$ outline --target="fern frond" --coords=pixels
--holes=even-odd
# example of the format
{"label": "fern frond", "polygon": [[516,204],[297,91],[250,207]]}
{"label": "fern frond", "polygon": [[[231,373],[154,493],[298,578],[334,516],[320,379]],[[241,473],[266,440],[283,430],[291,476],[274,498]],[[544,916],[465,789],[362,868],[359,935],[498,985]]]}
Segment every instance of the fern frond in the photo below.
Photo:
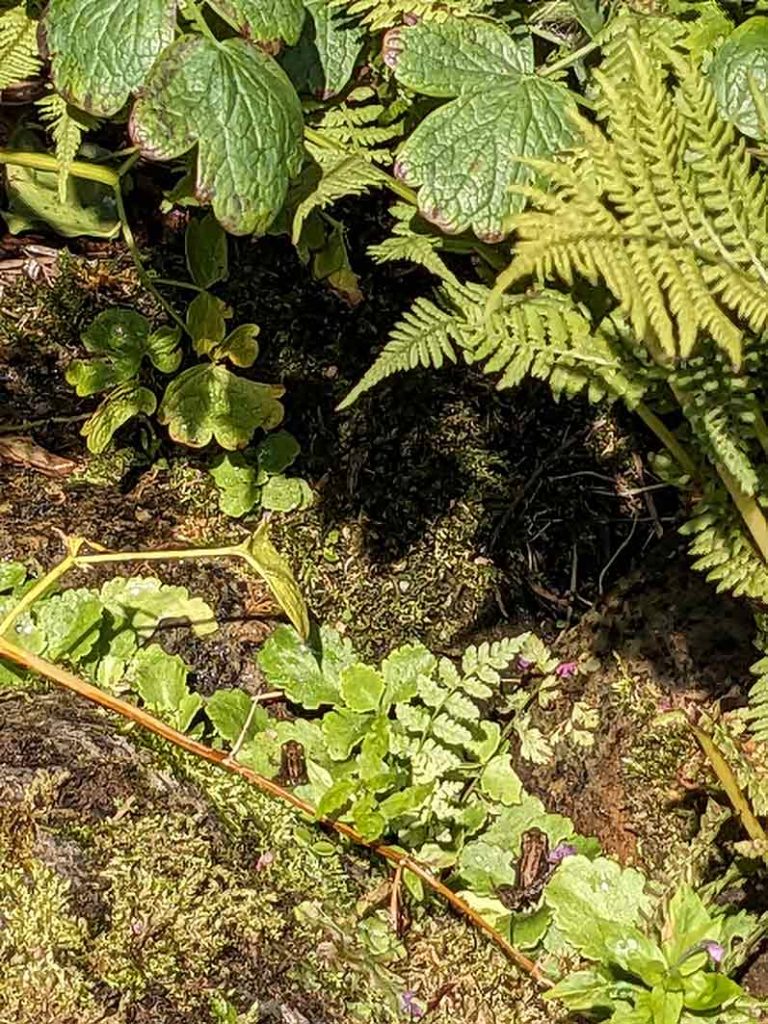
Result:
{"label": "fern frond", "polygon": [[403,22],[406,16],[420,19],[443,20],[486,13],[494,6],[496,0],[331,0],[332,6],[343,9],[351,16],[358,18],[373,32],[381,31]]}
{"label": "fern frond", "polygon": [[37,74],[42,63],[39,55],[37,41],[37,22],[27,17],[25,5],[0,14],[0,89],[4,89]]}
{"label": "fern frond", "polygon": [[[660,362],[687,358],[701,337],[711,337],[737,368],[741,360],[744,325],[759,333],[768,323],[768,228],[766,183],[750,166],[748,154],[731,129],[720,120],[709,82],[691,62],[662,44],[643,42],[632,20],[623,35],[613,41],[613,60],[596,73],[605,102],[606,131],[582,120],[584,145],[573,165],[531,161],[550,181],[550,190],[526,188],[532,207],[514,220],[519,239],[512,265],[500,276],[497,292],[527,277],[559,278],[570,285],[577,274],[596,284],[602,280],[618,300],[639,337]],[[670,63],[680,84],[670,83]]]}
{"label": "fern frond", "polygon": [[55,147],[55,154],[59,165],[58,178],[59,198],[62,203],[66,200],[66,190],[70,167],[78,152],[85,125],[73,113],[66,101],[58,93],[51,93],[36,102],[42,121],[51,133]]}
{"label": "fern frond", "polygon": [[411,227],[416,214],[411,204],[397,203],[390,210],[396,219],[392,231],[392,236],[377,244],[368,247],[367,253],[378,263],[397,261],[408,261],[423,267],[443,280],[458,286],[459,282],[438,254],[443,240],[437,235],[422,233]]}
{"label": "fern frond", "polygon": [[294,244],[297,244],[304,222],[313,210],[326,208],[344,197],[364,194],[370,189],[381,185],[383,176],[376,166],[369,161],[357,155],[348,155],[332,150],[327,150],[307,144],[307,148],[320,167],[320,177],[314,190],[297,207],[294,215],[292,232]]}
{"label": "fern frond", "polygon": [[456,362],[455,345],[456,319],[452,310],[442,308],[430,300],[419,297],[391,332],[389,341],[373,365],[360,381],[339,405],[339,409],[347,408],[363,394],[373,388],[386,378],[396,373],[413,369],[419,366],[440,368],[446,360]]}
{"label": "fern frond", "polygon": [[379,102],[374,91],[366,86],[355,90],[342,102],[324,111],[322,118],[313,127],[313,135],[317,145],[321,144],[328,148],[351,153],[375,163],[391,163],[392,157],[390,144],[402,135],[403,129],[402,119],[392,114],[392,110]]}

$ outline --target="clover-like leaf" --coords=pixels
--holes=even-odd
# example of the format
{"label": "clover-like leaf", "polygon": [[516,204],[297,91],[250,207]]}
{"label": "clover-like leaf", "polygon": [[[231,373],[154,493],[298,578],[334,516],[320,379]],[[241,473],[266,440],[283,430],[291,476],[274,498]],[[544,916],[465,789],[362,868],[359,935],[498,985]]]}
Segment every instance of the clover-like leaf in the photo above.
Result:
{"label": "clover-like leaf", "polygon": [[159,160],[175,159],[198,144],[196,189],[199,199],[212,202],[213,212],[223,227],[234,234],[265,233],[284,203],[290,178],[299,172],[303,157],[303,119],[300,103],[286,74],[273,59],[245,39],[228,39],[220,44],[199,36],[185,36],[166,49],[153,68],[132,113],[131,134],[145,156]]}
{"label": "clover-like leaf", "polygon": [[166,390],[158,414],[159,423],[168,426],[169,434],[174,440],[192,447],[203,447],[214,438],[224,449],[233,450],[245,447],[258,427],[268,431],[281,421],[284,413],[283,406],[278,400],[284,393],[284,387],[254,382],[235,375],[221,365],[203,364],[187,369],[173,380]]}
{"label": "clover-like leaf", "polygon": [[226,234],[213,216],[209,214],[204,217],[190,220],[185,235],[185,250],[188,269],[195,284],[204,289],[228,278],[228,247]]}
{"label": "clover-like leaf", "polygon": [[261,494],[261,500],[264,508],[274,511],[285,512],[310,506],[314,499],[312,490],[305,480],[298,478],[291,478],[281,475],[277,475],[269,478],[262,489]]}
{"label": "clover-like leaf", "polygon": [[90,451],[97,454],[103,452],[108,446],[115,432],[129,420],[135,416],[143,414],[148,416],[154,413],[157,405],[156,398],[152,392],[134,382],[120,385],[105,398],[82,428],[81,433],[86,439],[87,446]]}
{"label": "clover-like leaf", "polygon": [[67,590],[43,602],[37,615],[37,626],[44,633],[46,642],[45,652],[50,661],[57,661],[66,656],[72,663],[77,663],[89,653],[98,639],[104,607],[98,597],[92,591],[83,588]]}
{"label": "clover-like leaf", "polygon": [[173,39],[176,17],[177,0],[51,0],[44,22],[47,49],[51,57],[53,78],[57,90],[77,107],[99,116],[113,116],[126,103],[130,94],[142,85],[157,56]]}
{"label": "clover-like leaf", "polygon": [[235,366],[243,368],[250,367],[255,361],[258,355],[259,347],[256,339],[260,331],[259,326],[253,323],[240,325],[228,334],[211,352],[211,357],[216,360],[227,359]]}
{"label": "clover-like leaf", "polygon": [[211,6],[240,33],[255,40],[266,41],[282,39],[291,45],[296,43],[300,35],[305,16],[304,3],[300,0],[210,0]]}
{"label": "clover-like leaf", "polygon": [[378,707],[384,692],[384,681],[380,673],[371,667],[360,663],[349,666],[342,671],[340,679],[340,690],[342,698],[348,707],[355,711],[372,711]]}
{"label": "clover-like leaf", "polygon": [[[225,514],[238,518],[248,513],[260,502],[261,482],[257,469],[241,452],[223,454],[217,458],[210,471],[219,491],[219,506]],[[266,480],[265,473],[262,480]]]}
{"label": "clover-like leaf", "polygon": [[153,333],[145,317],[131,309],[113,308],[100,313],[82,335],[83,344],[96,358],[84,360],[73,360],[67,368],[66,379],[81,397],[109,389],[129,380],[137,374],[142,361],[146,356],[160,372],[171,373],[177,369],[181,360],[180,342],[181,337],[179,328],[164,327]]}
{"label": "clover-like leaf", "polygon": [[756,16],[746,20],[731,33],[718,49],[712,61],[710,75],[721,115],[732,122],[743,133],[755,139],[768,139],[768,103],[765,98],[768,87],[768,17]]}
{"label": "clover-like leaf", "polygon": [[512,186],[529,181],[533,172],[526,159],[549,156],[573,143],[576,134],[571,115],[576,109],[566,87],[533,74],[533,50],[529,35],[511,35],[501,27],[477,18],[426,21],[392,30],[385,38],[384,53],[399,82],[425,95],[455,99],[427,115],[400,148],[395,168],[397,176],[419,191],[419,209],[423,216],[450,234],[472,228],[479,237],[496,242],[509,232],[511,217],[523,207],[524,197]]}

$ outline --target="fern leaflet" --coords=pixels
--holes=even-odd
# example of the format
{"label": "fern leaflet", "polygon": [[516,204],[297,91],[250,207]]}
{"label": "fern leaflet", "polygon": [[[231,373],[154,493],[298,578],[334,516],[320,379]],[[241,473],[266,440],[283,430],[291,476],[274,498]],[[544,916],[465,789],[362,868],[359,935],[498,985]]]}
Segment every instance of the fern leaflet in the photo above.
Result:
{"label": "fern leaflet", "polygon": [[37,42],[37,22],[27,17],[25,5],[0,14],[0,90],[36,75],[41,65]]}
{"label": "fern leaflet", "polygon": [[76,156],[82,139],[83,132],[86,126],[80,118],[75,116],[69,104],[58,94],[51,93],[37,101],[41,119],[51,133],[55,146],[55,153],[59,165],[58,178],[59,198],[62,203],[66,200],[66,190],[70,167]]}

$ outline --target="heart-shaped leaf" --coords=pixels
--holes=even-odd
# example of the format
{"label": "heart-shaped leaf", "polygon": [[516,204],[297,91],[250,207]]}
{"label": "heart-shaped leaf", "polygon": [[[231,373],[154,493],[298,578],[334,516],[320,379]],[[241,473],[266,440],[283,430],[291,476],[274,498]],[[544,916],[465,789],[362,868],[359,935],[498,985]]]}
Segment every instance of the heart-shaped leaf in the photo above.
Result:
{"label": "heart-shaped leaf", "polygon": [[159,423],[167,425],[172,439],[192,447],[203,447],[214,438],[226,450],[235,450],[246,446],[257,428],[270,429],[282,420],[284,409],[279,400],[286,390],[281,386],[254,382],[235,375],[221,365],[203,364],[186,370],[173,380],[166,390],[158,414]]}
{"label": "heart-shaped leaf", "polygon": [[304,20],[305,12],[302,0],[211,0],[211,6],[240,33],[252,39],[268,41],[282,39],[292,46],[298,41]]}
{"label": "heart-shaped leaf", "polygon": [[146,157],[159,160],[175,159],[198,143],[196,190],[201,201],[210,201],[217,220],[233,234],[264,233],[275,218],[286,196],[289,179],[301,170],[303,121],[300,103],[286,74],[273,59],[245,39],[228,39],[220,43],[198,36],[185,36],[166,49],[154,65],[131,116],[131,135]]}
{"label": "heart-shaped leaf", "polygon": [[51,0],[44,23],[47,47],[51,57],[53,78],[57,90],[77,107],[99,116],[111,116],[118,112],[132,93],[142,85],[157,56],[173,39],[176,17],[177,0]]}
{"label": "heart-shaped leaf", "polygon": [[326,0],[305,0],[305,6],[310,16],[305,20],[303,31],[296,47],[287,53],[282,62],[298,90],[316,95],[326,100],[342,91],[350,79],[365,36],[359,25],[353,22],[338,9],[334,9]]}
{"label": "heart-shaped leaf", "polygon": [[427,21],[394,29],[385,36],[384,56],[401,84],[430,96],[455,99],[427,115],[399,150],[395,170],[398,177],[419,190],[419,209],[423,216],[450,234],[472,228],[479,237],[498,242],[509,231],[511,216],[522,208],[525,199],[512,186],[529,181],[533,172],[525,159],[549,156],[573,143],[575,132],[571,117],[576,108],[565,87],[534,75],[531,37],[511,35],[499,25],[471,18],[439,22]]}

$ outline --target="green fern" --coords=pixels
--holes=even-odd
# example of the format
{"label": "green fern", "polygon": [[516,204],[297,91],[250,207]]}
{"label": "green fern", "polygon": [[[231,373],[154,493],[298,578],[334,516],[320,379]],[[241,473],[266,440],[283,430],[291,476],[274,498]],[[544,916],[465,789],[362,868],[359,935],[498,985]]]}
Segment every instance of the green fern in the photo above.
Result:
{"label": "green fern", "polygon": [[303,225],[312,211],[324,209],[344,197],[360,195],[382,184],[383,174],[373,163],[361,156],[325,149],[308,143],[307,148],[310,154],[315,160],[320,170],[320,175],[315,188],[297,207],[294,215],[292,231],[294,245],[298,243]]}
{"label": "green fern", "polygon": [[41,65],[37,42],[37,22],[27,17],[25,5],[0,14],[0,89],[4,89],[36,75]]}
{"label": "green fern", "polygon": [[331,0],[332,5],[346,11],[349,15],[359,18],[371,32],[382,31],[402,22],[407,18],[445,20],[449,18],[476,15],[487,13],[495,4],[495,0]]}
{"label": "green fern", "polygon": [[[524,188],[534,207],[514,220],[519,239],[513,264],[499,278],[496,294],[529,277],[558,277],[570,285],[578,274],[592,283],[604,282],[621,304],[635,332],[659,362],[689,357],[700,335],[710,336],[737,367],[741,361],[743,324],[759,333],[768,323],[768,230],[766,219],[766,182],[752,171],[744,143],[736,141],[733,129],[719,118],[710,84],[683,56],[665,48],[665,63],[643,43],[631,22],[616,50],[624,55],[619,79],[596,71],[607,113],[606,133],[581,119],[584,147],[570,165],[536,161],[536,167],[549,178],[552,190]],[[678,85],[669,87],[673,71]]]}
{"label": "green fern", "polygon": [[55,147],[55,153],[59,166],[58,175],[59,197],[61,202],[66,201],[66,190],[71,164],[75,159],[81,143],[83,133],[87,126],[80,114],[76,115],[68,103],[59,94],[51,93],[37,101],[37,105],[41,119],[51,133]]}
{"label": "green fern", "polygon": [[443,280],[458,286],[459,282],[437,253],[444,242],[440,236],[416,230],[413,226],[413,222],[417,217],[414,207],[406,203],[397,203],[389,211],[395,218],[395,223],[392,229],[392,236],[368,248],[368,253],[378,264],[393,261],[407,261],[423,267]]}

